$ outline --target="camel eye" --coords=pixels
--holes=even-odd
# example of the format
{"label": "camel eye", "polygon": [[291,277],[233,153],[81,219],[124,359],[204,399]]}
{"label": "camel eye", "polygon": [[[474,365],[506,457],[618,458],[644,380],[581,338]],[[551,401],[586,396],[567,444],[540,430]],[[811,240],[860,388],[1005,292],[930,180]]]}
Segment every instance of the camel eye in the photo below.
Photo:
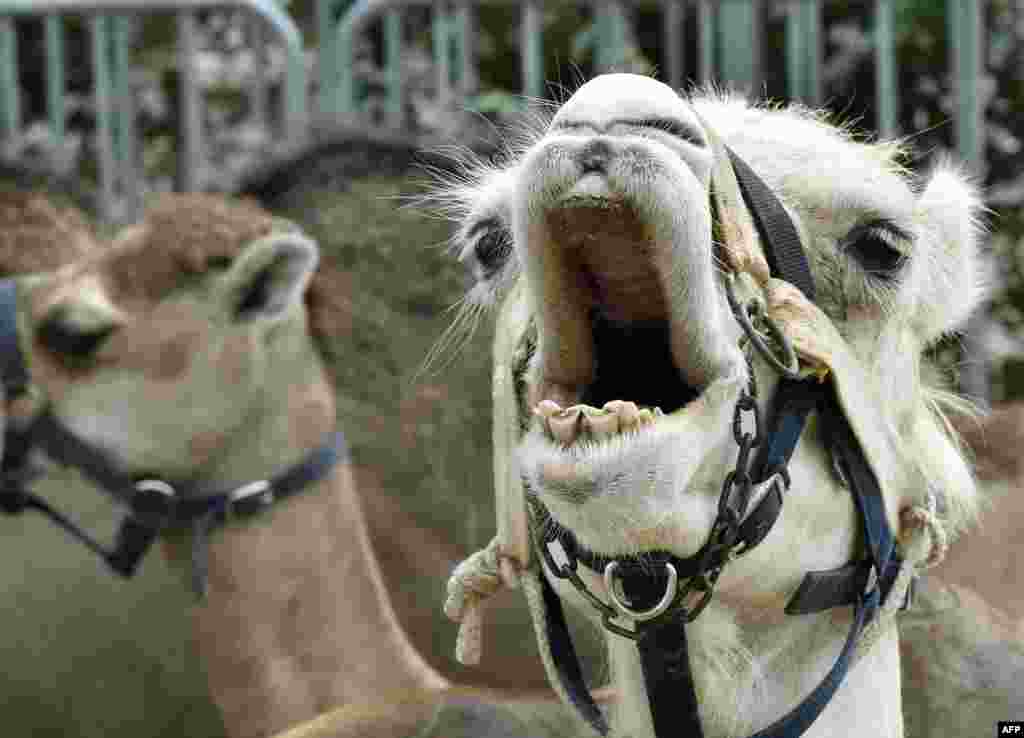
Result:
{"label": "camel eye", "polygon": [[488,280],[492,278],[504,267],[512,251],[512,245],[511,236],[506,226],[498,218],[489,218],[476,224],[468,230],[467,237],[472,243],[472,251],[473,257],[478,264],[483,279]]}
{"label": "camel eye", "polygon": [[503,266],[511,251],[511,243],[507,233],[502,229],[495,229],[484,234],[477,242],[474,248],[476,256],[482,267],[486,277],[489,278]]}
{"label": "camel eye", "polygon": [[893,280],[903,268],[907,260],[905,246],[911,239],[911,235],[888,220],[876,220],[856,227],[848,234],[842,245],[842,250],[850,254],[869,276],[884,280]]}
{"label": "camel eye", "polygon": [[58,310],[44,320],[38,331],[38,339],[45,348],[62,359],[78,362],[89,359],[114,330],[114,326],[110,325],[85,327],[77,324],[68,317],[66,310]]}

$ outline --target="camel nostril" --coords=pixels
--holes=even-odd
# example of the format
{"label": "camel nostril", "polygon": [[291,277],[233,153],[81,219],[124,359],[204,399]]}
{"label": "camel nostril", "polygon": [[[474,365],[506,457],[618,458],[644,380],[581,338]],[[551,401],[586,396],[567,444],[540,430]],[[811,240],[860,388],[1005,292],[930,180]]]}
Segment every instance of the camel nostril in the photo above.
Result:
{"label": "camel nostril", "polygon": [[588,143],[580,152],[579,157],[579,162],[584,174],[594,172],[605,173],[608,162],[610,160],[612,153],[610,145],[605,141],[601,139],[597,139]]}

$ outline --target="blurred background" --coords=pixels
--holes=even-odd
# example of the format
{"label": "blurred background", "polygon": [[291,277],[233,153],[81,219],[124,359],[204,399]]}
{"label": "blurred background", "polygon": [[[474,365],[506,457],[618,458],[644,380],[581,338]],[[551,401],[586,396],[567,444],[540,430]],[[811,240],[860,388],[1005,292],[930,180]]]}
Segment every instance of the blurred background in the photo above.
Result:
{"label": "blurred background", "polygon": [[[1024,0],[674,0],[652,1],[245,0],[0,1],[0,188],[41,188],[56,200],[82,208],[102,234],[136,220],[150,197],[171,190],[220,192],[255,198],[276,214],[296,221],[320,243],[325,260],[345,275],[351,321],[333,349],[340,418],[351,446],[374,543],[403,624],[432,664],[458,679],[508,686],[543,685],[525,612],[514,598],[491,610],[485,661],[480,670],[463,670],[451,659],[455,629],[441,614],[445,577],[455,563],[493,536],[488,327],[484,324],[459,354],[425,368],[424,361],[448,324],[468,281],[444,248],[451,226],[402,205],[423,189],[429,167],[450,167],[438,150],[453,143],[490,156],[530,98],[565,99],[584,79],[605,70],[646,72],[682,89],[713,82],[765,98],[826,109],[872,136],[908,138],[912,152],[906,166],[922,172],[939,156],[956,156],[984,188],[997,281],[992,303],[974,318],[963,338],[936,348],[936,363],[981,403],[1002,406],[1024,396]],[[154,551],[133,580],[117,580],[100,562],[39,517],[1,518],[0,710],[5,738],[222,736],[218,715],[207,697],[201,663],[190,642],[191,592]],[[97,531],[109,534],[118,511],[70,472],[53,477],[39,490]],[[397,538],[413,538],[421,555],[403,558]]]}

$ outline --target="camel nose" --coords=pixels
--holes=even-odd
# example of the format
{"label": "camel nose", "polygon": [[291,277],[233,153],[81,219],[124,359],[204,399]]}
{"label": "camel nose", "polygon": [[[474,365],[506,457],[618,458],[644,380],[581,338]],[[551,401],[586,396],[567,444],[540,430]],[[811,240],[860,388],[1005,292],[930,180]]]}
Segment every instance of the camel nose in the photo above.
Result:
{"label": "camel nose", "polygon": [[611,157],[612,153],[611,147],[607,141],[603,139],[597,139],[587,143],[579,154],[579,161],[584,174],[594,172],[605,173],[608,161]]}

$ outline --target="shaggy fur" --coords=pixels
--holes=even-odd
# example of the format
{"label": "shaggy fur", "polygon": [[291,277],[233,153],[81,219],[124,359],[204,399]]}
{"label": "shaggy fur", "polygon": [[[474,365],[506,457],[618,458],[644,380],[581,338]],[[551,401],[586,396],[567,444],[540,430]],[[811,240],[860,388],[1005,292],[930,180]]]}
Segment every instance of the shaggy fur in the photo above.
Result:
{"label": "shaggy fur", "polygon": [[[706,200],[680,201],[676,213],[665,209],[679,191],[709,186],[701,129],[691,109],[762,176],[792,214],[811,262],[821,308],[873,386],[862,388],[885,417],[871,419],[872,442],[899,472],[883,481],[891,493],[890,514],[937,493],[946,527],[959,533],[974,519],[978,503],[974,480],[943,414],[946,407],[964,408],[964,403],[922,379],[921,358],[926,347],[955,330],[984,296],[986,275],[977,248],[982,233],[978,193],[954,165],[941,161],[927,178],[918,181],[900,164],[905,153],[897,143],[868,143],[819,114],[800,108],[759,107],[715,92],[697,92],[682,105],[643,78],[610,75],[583,86],[553,117],[539,117],[511,142],[504,158],[496,162],[467,162],[466,173],[443,184],[430,200],[459,223],[454,246],[475,277],[466,309],[526,310],[532,316],[519,337],[506,337],[495,345],[518,345],[511,355],[494,357],[499,366],[514,366],[519,419],[516,447],[498,450],[515,458],[526,486],[585,544],[603,553],[633,554],[664,547],[683,557],[698,549],[711,523],[709,504],[736,454],[729,431],[734,396],[747,374],[735,355],[732,320],[716,325],[724,303],[720,287],[705,280],[721,271],[717,257],[708,271],[695,260],[706,258],[685,245],[705,243],[714,258]],[[690,628],[702,714],[709,736],[738,736],[779,715],[771,706],[793,704],[802,692],[761,677],[822,669],[797,644],[825,643],[836,626],[824,619],[793,627],[785,642],[771,643],[790,586],[764,586],[753,564],[724,576],[717,601]],[[679,412],[671,412],[639,433],[554,444],[532,412],[540,399],[553,398],[561,407],[580,401],[575,387],[590,384],[594,349],[582,307],[591,299],[622,317],[665,314],[673,330],[675,367],[701,396]],[[749,554],[772,579],[771,560],[803,571],[845,563],[855,549],[849,496],[831,477],[811,422],[792,467],[809,475],[793,487],[813,491],[837,511],[824,520],[790,511],[775,528],[772,560]],[[637,736],[649,735],[642,684],[629,645],[610,638],[613,679],[625,698],[618,731]],[[592,153],[603,160],[609,185],[626,202],[591,194],[582,162]],[[597,289],[574,283],[575,259],[598,278]],[[775,375],[755,364],[763,395],[769,395]],[[786,505],[814,510],[809,491]],[[565,196],[587,205],[560,215]],[[669,270],[665,283],[663,303],[649,296]],[[619,227],[633,217],[648,231]],[[673,237],[676,251],[661,255],[662,244]],[[643,383],[643,360],[636,368],[636,382]],[[649,251],[650,267],[635,261]]]}

